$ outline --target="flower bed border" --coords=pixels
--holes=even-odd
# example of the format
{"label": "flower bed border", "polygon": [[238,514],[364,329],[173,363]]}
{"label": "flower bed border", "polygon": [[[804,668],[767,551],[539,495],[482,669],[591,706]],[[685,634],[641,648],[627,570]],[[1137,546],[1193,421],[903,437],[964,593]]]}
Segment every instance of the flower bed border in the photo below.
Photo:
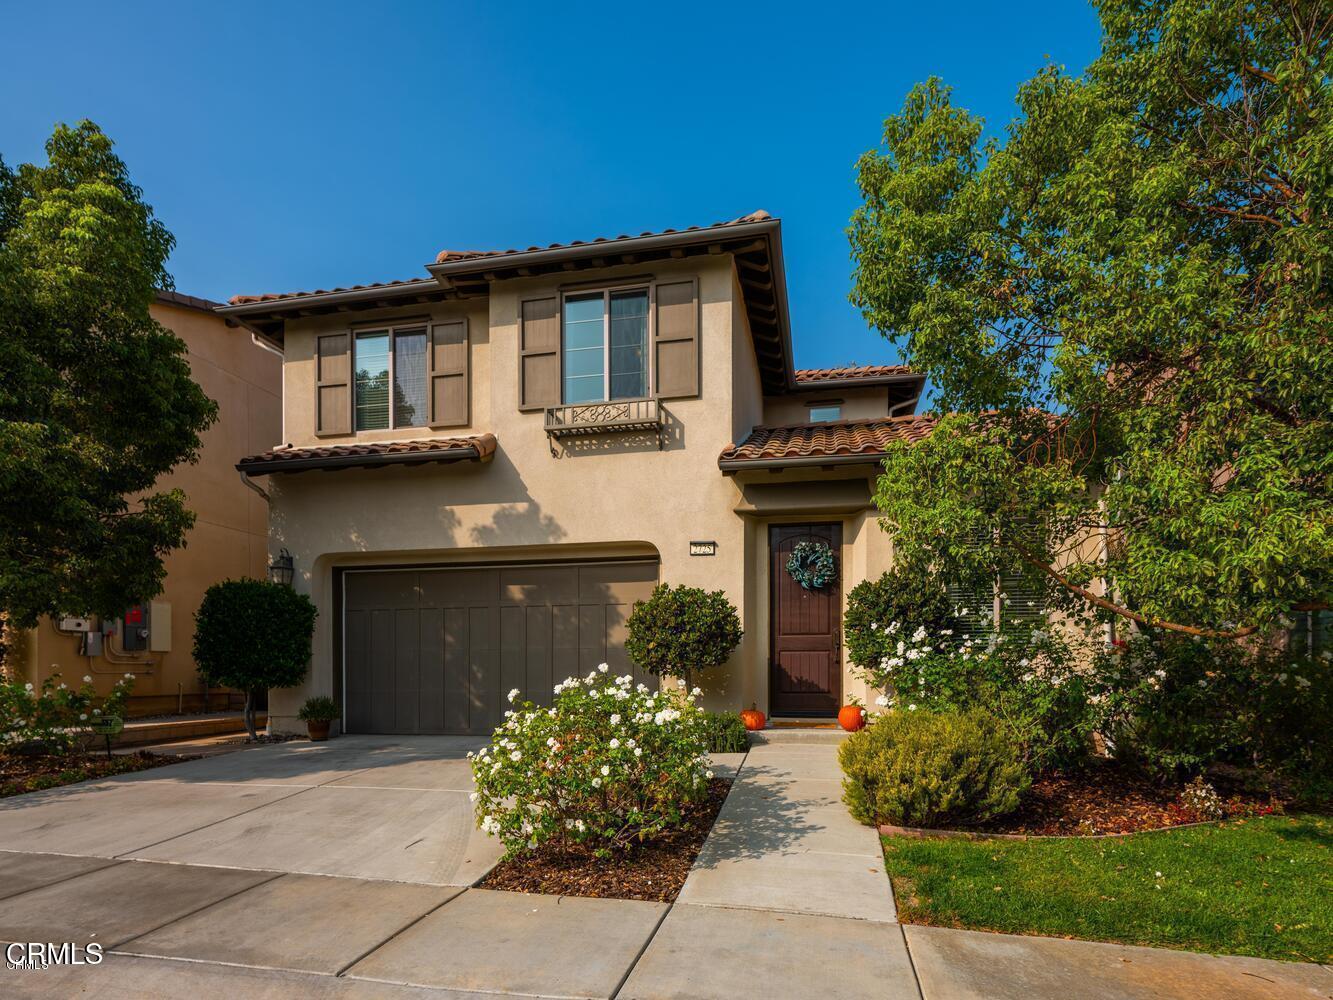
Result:
{"label": "flower bed border", "polygon": [[1001,840],[1006,841],[1050,840],[1089,840],[1119,838],[1205,826],[1226,822],[1224,818],[1219,820],[1207,820],[1131,831],[1096,834],[1029,834],[905,827],[883,824],[878,825],[877,830],[882,836],[898,836],[916,839],[963,839],[975,841]]}

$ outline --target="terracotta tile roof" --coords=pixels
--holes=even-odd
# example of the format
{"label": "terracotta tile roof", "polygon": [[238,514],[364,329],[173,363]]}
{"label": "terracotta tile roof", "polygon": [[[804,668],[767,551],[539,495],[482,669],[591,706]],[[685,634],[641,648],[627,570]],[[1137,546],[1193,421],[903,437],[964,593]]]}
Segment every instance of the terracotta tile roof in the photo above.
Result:
{"label": "terracotta tile roof", "polygon": [[[554,243],[547,246],[533,246],[525,249],[491,250],[442,250],[437,254],[435,262],[441,264],[543,250],[572,248],[610,243],[638,238],[670,235],[679,232],[700,232],[771,220],[769,213],[760,210],[737,219],[715,223],[709,226],[695,226],[680,230],[668,229],[656,232],[644,232],[637,236],[624,234],[611,238],[599,237],[589,241],[575,241],[566,244]],[[360,284],[302,291],[253,295],[233,295],[227,303],[232,306],[278,301],[309,296],[379,289],[395,289],[413,285],[438,286],[435,277],[427,277]]]}
{"label": "terracotta tile roof", "polygon": [[770,427],[756,427],[744,441],[724,449],[719,458],[719,466],[725,470],[752,465],[758,467],[831,459],[843,462],[874,462],[890,443],[896,441],[916,442],[927,437],[934,427],[935,419],[927,414],[869,420],[857,420]]}
{"label": "terracotta tile roof", "polygon": [[240,305],[253,303],[275,301],[307,296],[385,288],[397,288],[414,285],[437,286],[435,278],[414,278],[389,281],[293,292],[252,295],[232,295],[228,301],[229,305]]}
{"label": "terracotta tile roof", "polygon": [[493,434],[486,433],[474,436],[320,446],[304,448],[282,447],[243,458],[235,467],[249,474],[268,474],[273,472],[398,464],[422,464],[430,462],[487,461],[494,455],[497,443]]}
{"label": "terracotta tile roof", "polygon": [[664,236],[682,232],[692,232],[719,229],[750,223],[769,221],[772,217],[765,210],[758,210],[737,219],[719,222],[706,226],[694,226],[679,230],[669,228],[659,231],[646,231],[636,235],[622,234],[615,237],[600,237],[587,241],[576,240],[569,243],[553,243],[546,246],[532,246],[522,249],[470,251],[443,250],[437,255],[436,263],[441,263],[545,250],[555,250],[617,242],[631,239]]}
{"label": "terracotta tile roof", "polygon": [[861,365],[819,369],[798,369],[794,372],[796,384],[862,379],[871,379],[888,378],[916,374],[910,367],[903,365]]}

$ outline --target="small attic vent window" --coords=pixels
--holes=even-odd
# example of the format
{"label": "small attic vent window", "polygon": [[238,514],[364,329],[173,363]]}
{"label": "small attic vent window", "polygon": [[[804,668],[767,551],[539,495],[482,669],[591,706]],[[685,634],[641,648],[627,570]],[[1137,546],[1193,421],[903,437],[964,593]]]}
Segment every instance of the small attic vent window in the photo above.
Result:
{"label": "small attic vent window", "polygon": [[834,422],[841,419],[841,405],[836,403],[823,403],[809,406],[809,419],[811,423],[826,422]]}

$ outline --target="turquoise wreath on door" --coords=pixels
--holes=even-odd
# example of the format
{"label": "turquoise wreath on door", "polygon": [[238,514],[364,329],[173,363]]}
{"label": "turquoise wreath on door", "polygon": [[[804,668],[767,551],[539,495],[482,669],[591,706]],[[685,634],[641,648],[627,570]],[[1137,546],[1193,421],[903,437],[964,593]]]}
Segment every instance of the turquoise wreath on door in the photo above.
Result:
{"label": "turquoise wreath on door", "polygon": [[822,589],[836,577],[835,557],[830,547],[824,542],[807,540],[800,542],[794,546],[785,567],[788,574],[806,590]]}

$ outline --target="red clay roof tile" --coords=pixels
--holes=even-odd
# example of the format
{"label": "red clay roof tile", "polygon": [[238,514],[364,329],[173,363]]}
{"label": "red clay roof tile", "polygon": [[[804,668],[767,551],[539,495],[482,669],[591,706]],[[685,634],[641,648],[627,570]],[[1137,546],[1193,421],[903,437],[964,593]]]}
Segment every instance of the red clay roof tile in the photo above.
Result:
{"label": "red clay roof tile", "polygon": [[726,468],[740,464],[769,465],[800,459],[839,458],[845,459],[863,457],[871,463],[894,441],[917,442],[930,435],[936,419],[926,414],[901,417],[820,423],[773,427],[756,427],[743,442],[729,446],[719,455],[719,465]]}
{"label": "red clay roof tile", "polygon": [[[679,232],[699,232],[770,220],[771,216],[766,211],[760,210],[734,220],[720,222],[707,226],[693,226],[682,230],[668,229],[657,232],[644,232],[637,236],[623,235],[610,238],[599,237],[589,241],[577,240],[566,244],[554,243],[547,246],[533,246],[523,250],[441,250],[436,258],[436,264],[552,249],[562,249],[608,243],[643,237],[663,236]],[[234,295],[229,300],[230,306],[283,300],[308,296],[384,288],[394,288],[416,284],[437,285],[435,277],[369,283],[305,291],[251,295]]]}
{"label": "red clay roof tile", "polygon": [[794,372],[796,384],[861,379],[874,379],[917,374],[907,365],[861,365],[859,366],[846,366],[822,369],[798,369]]}
{"label": "red clay roof tile", "polygon": [[436,264],[478,258],[547,250],[553,250],[617,242],[631,239],[670,235],[679,232],[691,232],[717,229],[757,222],[767,221],[772,218],[769,213],[761,209],[736,219],[718,222],[708,226],[692,226],[682,230],[668,228],[657,232],[646,231],[636,235],[622,234],[615,237],[598,237],[589,241],[577,240],[567,243],[553,243],[546,246],[532,246],[522,249],[475,251],[461,251],[443,250],[437,255]]}
{"label": "red clay roof tile", "polygon": [[372,442],[302,448],[284,447],[245,457],[237,464],[237,468],[248,473],[263,473],[293,469],[383,464],[385,459],[395,463],[471,460],[487,462],[494,454],[497,444],[494,434],[485,433],[466,437],[425,439],[389,442]]}

